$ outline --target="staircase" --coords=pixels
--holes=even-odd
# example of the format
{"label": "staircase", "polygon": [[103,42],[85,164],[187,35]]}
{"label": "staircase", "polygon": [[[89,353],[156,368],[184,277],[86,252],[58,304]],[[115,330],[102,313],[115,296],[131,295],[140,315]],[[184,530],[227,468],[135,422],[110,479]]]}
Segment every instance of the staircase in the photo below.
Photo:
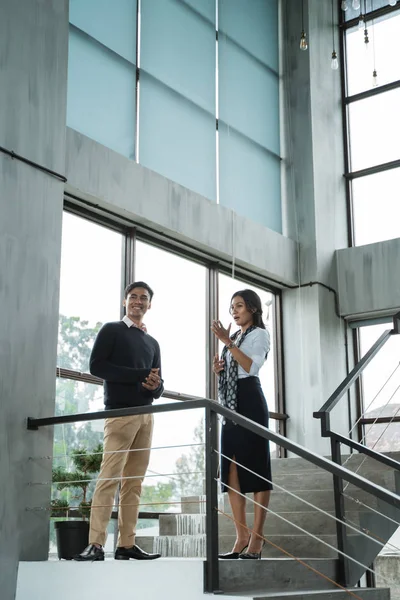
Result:
{"label": "staircase", "polygon": [[[325,579],[283,553],[277,548],[266,543],[261,561],[220,561],[220,586],[224,593],[232,593],[245,595],[256,594],[258,598],[281,598],[289,592],[297,598],[305,598],[305,594],[312,591],[315,599],[323,598],[329,593],[329,598],[350,597],[346,592],[342,592],[329,580],[338,581],[338,573],[336,525],[335,520],[316,510],[315,506],[334,515],[334,504],[332,476],[301,458],[273,459],[272,464],[274,483],[302,498],[314,506],[306,504],[276,487],[271,496],[270,509],[285,518],[289,523],[272,514],[267,515],[265,530],[266,538],[289,553],[326,575],[330,579]],[[137,537],[137,543],[147,551],[161,551],[163,556],[184,557],[204,557],[206,548],[205,537],[205,510],[204,497],[182,498],[181,513],[160,516],[159,537]],[[356,527],[362,525],[387,542],[398,526],[384,519],[356,501],[360,501],[371,507],[388,514],[390,509],[377,499],[349,484],[344,493],[353,499],[345,498],[346,518]],[[354,454],[346,464],[347,468],[390,491],[400,493],[400,480],[399,473],[365,456]],[[347,529],[348,545],[363,564],[370,565],[382,547],[351,529]],[[233,522],[224,515],[219,514],[219,552],[231,551],[235,537]],[[382,600],[389,598],[389,591],[375,588],[356,588],[355,593],[362,598],[378,598]],[[227,494],[220,497],[220,509],[230,515],[230,509]],[[353,569],[353,585],[357,582],[365,570],[355,565]],[[247,501],[247,522],[250,527],[253,521],[253,504]],[[293,523],[329,544],[332,548],[298,530]],[[393,459],[400,461],[400,453],[390,453]],[[391,517],[400,522],[400,514],[395,515],[392,509]]]}

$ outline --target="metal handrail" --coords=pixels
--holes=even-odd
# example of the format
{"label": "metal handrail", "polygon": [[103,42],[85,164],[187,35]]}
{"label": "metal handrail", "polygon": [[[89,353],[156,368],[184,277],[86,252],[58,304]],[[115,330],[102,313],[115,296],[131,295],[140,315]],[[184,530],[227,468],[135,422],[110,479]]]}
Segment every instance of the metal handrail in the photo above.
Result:
{"label": "metal handrail", "polygon": [[387,490],[348,470],[340,465],[314,453],[302,446],[277,433],[270,430],[210,399],[190,400],[183,403],[171,404],[150,405],[128,408],[98,411],[91,413],[77,413],[68,415],[39,418],[27,417],[27,430],[36,430],[41,427],[64,423],[80,422],[105,419],[112,413],[112,418],[143,414],[152,414],[164,412],[169,412],[202,408],[210,410],[230,420],[265,439],[282,446],[287,450],[303,458],[317,466],[359,487],[365,491],[387,502],[400,510],[400,497]]}
{"label": "metal handrail", "polygon": [[[97,385],[103,385],[103,379],[86,372],[80,372],[75,370],[57,367],[56,371],[56,375],[58,378],[69,379]],[[166,390],[163,393],[163,398],[181,401],[197,400],[202,399],[202,397],[194,396],[187,394]],[[290,417],[285,413],[269,411],[270,418],[280,421],[285,421]]]}
{"label": "metal handrail", "polygon": [[[389,329],[383,332],[378,339],[326,401],[319,411],[313,413],[314,418],[321,419],[321,433],[322,437],[331,437],[331,443],[335,442],[344,444],[362,453],[367,455],[380,462],[400,471],[400,463],[351,439],[331,430],[330,425],[330,414],[333,409],[348,390],[357,378],[358,379],[366,367],[372,360],[391,337],[400,333],[400,313],[396,313],[393,317],[393,329]],[[340,462],[340,453],[332,452],[332,459],[336,462]]]}

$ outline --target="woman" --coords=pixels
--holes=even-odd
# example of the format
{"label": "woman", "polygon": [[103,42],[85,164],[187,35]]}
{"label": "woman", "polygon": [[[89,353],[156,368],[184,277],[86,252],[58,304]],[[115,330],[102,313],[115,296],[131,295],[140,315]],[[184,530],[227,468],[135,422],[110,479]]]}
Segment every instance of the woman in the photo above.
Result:
{"label": "woman", "polygon": [[[264,522],[272,488],[269,441],[228,420],[222,425],[221,442],[221,471],[222,492],[227,490],[236,529],[236,540],[231,553],[219,555],[222,559],[260,559],[264,543],[262,538]],[[266,359],[270,346],[270,338],[262,319],[262,307],[260,297],[252,290],[247,289],[234,293],[231,300],[230,312],[235,322],[241,328],[230,337],[231,324],[226,330],[219,321],[213,321],[212,330],[216,336],[225,345],[220,360],[218,354],[214,357],[213,370],[219,376],[218,388],[220,401],[223,405],[268,428],[269,413],[258,375],[259,371]],[[246,498],[241,495],[254,491],[254,524],[250,536],[246,524]],[[242,467],[249,469],[263,478],[261,478]]]}

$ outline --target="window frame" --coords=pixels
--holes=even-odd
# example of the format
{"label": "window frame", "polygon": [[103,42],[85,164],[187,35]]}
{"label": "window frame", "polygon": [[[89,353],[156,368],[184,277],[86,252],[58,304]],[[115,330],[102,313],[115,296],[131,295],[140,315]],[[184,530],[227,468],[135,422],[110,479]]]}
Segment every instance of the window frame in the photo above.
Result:
{"label": "window frame", "polygon": [[[206,298],[206,392],[208,398],[217,399],[217,380],[212,371],[213,357],[218,349],[217,340],[208,327],[211,318],[218,313],[219,298],[218,281],[218,274],[231,275],[232,267],[229,263],[190,247],[163,234],[155,234],[145,227],[122,218],[111,218],[111,212],[103,209],[89,210],[90,203],[65,193],[64,211],[120,233],[124,236],[121,266],[122,272],[120,297],[121,319],[124,313],[122,305],[124,290],[128,283],[135,280],[135,251],[136,241],[139,240],[202,265],[207,269]],[[275,344],[274,350],[275,402],[278,412],[270,411],[270,417],[278,422],[277,430],[281,435],[286,436],[286,422],[284,390],[282,327],[282,300],[280,290],[272,286],[266,279],[255,273],[250,273],[239,266],[235,271],[235,277],[240,280],[259,287],[271,293],[273,297],[274,320],[273,324]],[[68,379],[96,385],[103,385],[103,380],[88,373],[56,366],[56,377]],[[164,398],[184,401],[193,397],[182,393],[177,390],[165,390]],[[277,447],[277,457],[284,457],[285,453],[283,447]]]}
{"label": "window frame", "polygon": [[[353,199],[352,181],[357,178],[375,174],[388,170],[400,167],[400,158],[395,160],[354,171],[351,168],[350,148],[351,144],[348,105],[361,100],[376,96],[400,87],[400,79],[353,95],[348,95],[348,82],[346,36],[347,31],[358,25],[358,17],[346,21],[344,12],[341,8],[341,1],[338,0],[339,26],[340,34],[339,38],[342,108],[342,117],[344,164],[345,189],[347,210],[348,238],[348,247],[355,247],[355,233]],[[369,24],[375,19],[385,16],[390,16],[396,13],[400,14],[400,4],[393,6],[388,5],[368,12],[364,15],[365,22]]]}

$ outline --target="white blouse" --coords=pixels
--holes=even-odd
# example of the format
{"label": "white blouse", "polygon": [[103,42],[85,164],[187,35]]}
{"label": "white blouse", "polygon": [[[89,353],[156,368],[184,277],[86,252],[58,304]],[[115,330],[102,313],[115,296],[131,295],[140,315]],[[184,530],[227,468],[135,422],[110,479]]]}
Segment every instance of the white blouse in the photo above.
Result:
{"label": "white blouse", "polygon": [[[238,364],[238,379],[254,376],[258,376],[260,370],[266,360],[266,356],[270,349],[270,335],[267,329],[257,328],[250,332],[245,338],[243,342],[240,346],[240,350],[250,358],[252,359],[252,363],[249,374]],[[231,353],[228,351],[225,358],[226,362],[226,367],[228,370],[231,358]]]}

